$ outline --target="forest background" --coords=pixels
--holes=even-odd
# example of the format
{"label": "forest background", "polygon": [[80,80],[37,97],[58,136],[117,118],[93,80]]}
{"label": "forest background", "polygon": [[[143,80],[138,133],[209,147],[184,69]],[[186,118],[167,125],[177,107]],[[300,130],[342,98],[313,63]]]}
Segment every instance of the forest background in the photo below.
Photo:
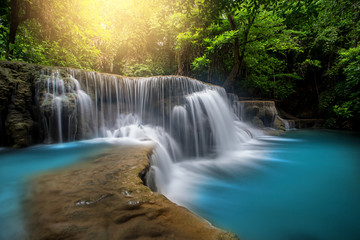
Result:
{"label": "forest background", "polygon": [[230,92],[235,93],[243,98],[274,99],[278,106],[296,117],[303,118],[325,118],[325,126],[331,128],[360,129],[360,3],[356,0],[162,0],[0,0],[0,60],[22,61],[51,66],[71,67],[130,76],[179,75],[188,76],[207,82],[224,86]]}

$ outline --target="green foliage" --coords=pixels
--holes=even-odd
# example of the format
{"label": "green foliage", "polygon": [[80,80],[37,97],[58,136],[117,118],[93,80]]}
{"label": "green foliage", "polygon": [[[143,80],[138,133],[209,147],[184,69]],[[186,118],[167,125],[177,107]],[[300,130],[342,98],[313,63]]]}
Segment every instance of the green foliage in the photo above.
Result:
{"label": "green foliage", "polygon": [[135,77],[139,77],[152,76],[151,71],[148,65],[144,64],[134,63],[136,64],[132,64],[126,68],[125,72],[125,75]]}
{"label": "green foliage", "polygon": [[251,97],[276,99],[286,104],[290,98],[293,110],[304,111],[311,106],[319,106],[312,110],[315,117],[316,111],[327,119],[328,126],[334,127],[339,126],[351,128],[360,120],[360,58],[360,7],[357,1],[351,0],[328,1],[324,0],[247,0],[239,1],[217,0],[178,0],[174,1],[162,0],[100,1],[80,0],[30,0],[24,0],[19,8],[18,20],[21,19],[17,32],[15,42],[7,47],[10,37],[11,9],[8,0],[0,9],[0,58],[51,65],[72,67],[112,72],[132,76],[144,76],[170,74],[180,74],[219,84],[231,83],[228,89]]}
{"label": "green foliage", "polygon": [[323,116],[327,116],[332,111],[330,110],[334,105],[335,99],[335,95],[334,95],[332,90],[328,89],[328,90],[322,92],[319,97],[319,111]]}
{"label": "green foliage", "polygon": [[342,49],[338,51],[339,56],[333,68],[328,73],[329,79],[339,79],[326,91],[322,93],[319,103],[319,109],[331,119],[335,119],[337,123],[348,128],[354,128],[360,119],[360,50],[360,46],[347,49]]}
{"label": "green foliage", "polygon": [[324,127],[328,128],[333,129],[339,128],[338,124],[335,118],[333,117],[329,117],[331,118],[328,118],[325,120]]}
{"label": "green foliage", "polygon": [[359,46],[345,50],[340,50],[340,57],[338,63],[343,71],[345,77],[345,81],[339,82],[335,88],[336,94],[340,101],[340,104],[334,106],[334,111],[337,115],[348,119],[356,115],[358,118],[360,115],[360,44]]}
{"label": "green foliage", "polygon": [[178,50],[182,49],[187,47],[192,45],[190,44],[197,44],[198,40],[199,34],[198,32],[194,33],[194,34],[189,31],[183,33],[179,33],[177,36],[176,46],[175,49]]}
{"label": "green foliage", "polygon": [[217,51],[220,51],[225,47],[230,44],[232,44],[234,43],[234,39],[239,37],[238,36],[239,30],[231,30],[229,31],[225,31],[220,34],[215,36],[211,39],[207,38],[204,39],[204,43],[209,46],[207,46],[206,51],[210,53],[213,53]]}
{"label": "green foliage", "polygon": [[163,69],[163,67],[158,65],[158,62],[156,62],[152,61],[154,60],[148,59],[143,63],[136,63],[134,60],[128,63],[124,66],[125,71],[123,73],[124,75],[134,77],[144,77],[160,75],[164,75],[165,73]]}
{"label": "green foliage", "polygon": [[210,62],[210,59],[208,59],[206,54],[205,54],[202,56],[197,58],[196,57],[192,63],[192,66],[194,70],[198,71],[202,71],[206,70],[209,66]]}
{"label": "green foliage", "polygon": [[311,66],[318,68],[321,68],[321,61],[318,60],[306,59],[301,63],[298,65],[302,66],[300,67],[307,68]]}
{"label": "green foliage", "polygon": [[62,41],[48,40],[41,40],[37,29],[41,28],[41,24],[34,19],[32,19],[25,22],[18,30],[19,34],[17,34],[15,44],[9,46],[13,53],[10,57],[11,60],[22,61],[37,63],[44,65],[50,65],[72,67],[78,68],[93,69],[94,64],[99,53],[97,49],[92,46],[85,45],[78,41],[77,44],[72,44],[69,46],[59,43]]}
{"label": "green foliage", "polygon": [[336,105],[333,107],[335,114],[341,117],[348,119],[352,117],[353,117],[352,111],[351,108],[352,103],[349,101],[344,103],[340,106]]}
{"label": "green foliage", "polygon": [[301,79],[294,70],[290,72],[287,68],[286,58],[282,57],[291,52],[301,52],[302,50],[297,41],[297,34],[291,31],[287,31],[283,23],[283,19],[275,15],[272,12],[262,11],[255,20],[255,26],[251,29],[250,34],[246,57],[246,61],[249,71],[248,78],[253,81],[252,87],[259,91],[262,96],[272,97],[281,100],[285,99],[294,92],[294,81]]}
{"label": "green foliage", "polygon": [[337,41],[339,37],[337,28],[333,26],[328,26],[323,29],[320,29],[317,36],[314,40],[313,45],[312,43],[312,48],[321,48],[324,53],[330,53],[334,51],[335,50]]}
{"label": "green foliage", "polygon": [[6,53],[6,49],[7,43],[9,36],[9,29],[5,24],[4,18],[7,17],[4,15],[2,16],[0,16],[0,60],[5,60]]}
{"label": "green foliage", "polygon": [[44,54],[46,52],[46,48],[38,42],[36,36],[37,32],[37,29],[41,26],[35,21],[28,21],[18,29],[18,33],[16,37],[15,44],[10,44],[10,48],[13,52],[12,56],[9,56],[11,60],[21,61],[25,61],[35,63],[39,63],[45,65],[49,65]]}

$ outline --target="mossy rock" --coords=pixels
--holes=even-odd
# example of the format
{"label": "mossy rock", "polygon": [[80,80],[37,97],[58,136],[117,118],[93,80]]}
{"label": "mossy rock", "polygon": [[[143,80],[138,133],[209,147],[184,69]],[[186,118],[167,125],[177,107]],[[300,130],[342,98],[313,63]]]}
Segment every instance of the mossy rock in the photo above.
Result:
{"label": "mossy rock", "polygon": [[2,133],[3,144],[15,147],[23,147],[28,146],[34,143],[34,138],[39,138],[41,130],[39,124],[35,124],[37,133],[34,136],[34,120],[39,118],[35,101],[35,82],[40,76],[41,70],[45,68],[45,67],[38,65],[19,62],[0,61],[0,112],[2,123],[4,130]]}
{"label": "mossy rock", "polygon": [[283,121],[280,120],[279,117],[276,117],[274,121],[274,128],[278,130],[285,131],[286,129],[285,130],[285,125]]}
{"label": "mossy rock", "polygon": [[41,110],[44,115],[50,116],[53,108],[52,98],[53,100],[52,94],[51,96],[43,97],[44,98],[40,100],[40,106]]}
{"label": "mossy rock", "polygon": [[32,102],[32,97],[31,84],[27,82],[19,81],[16,84],[14,91],[12,95],[12,102],[17,109],[24,112],[29,110],[31,108]]}
{"label": "mossy rock", "polygon": [[10,72],[9,69],[1,68],[0,69],[0,114],[6,111],[9,103],[11,94],[11,89],[9,77]]}
{"label": "mossy rock", "polygon": [[11,143],[14,148],[26,147],[32,144],[33,125],[34,125],[33,121],[29,115],[27,116],[21,112],[20,112],[16,110],[10,110],[10,111],[5,122],[5,126],[7,130],[6,133],[10,143]]}

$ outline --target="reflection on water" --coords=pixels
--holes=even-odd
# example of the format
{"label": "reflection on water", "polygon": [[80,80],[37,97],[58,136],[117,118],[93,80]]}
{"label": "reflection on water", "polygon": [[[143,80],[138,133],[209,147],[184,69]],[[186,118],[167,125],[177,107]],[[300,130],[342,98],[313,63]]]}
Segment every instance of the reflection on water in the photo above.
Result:
{"label": "reflection on water", "polygon": [[[194,178],[199,181],[182,183],[183,188],[189,190],[187,194],[193,195],[192,200],[184,203],[188,207],[214,224],[237,233],[241,239],[262,240],[324,240],[339,239],[356,240],[360,239],[360,136],[355,134],[331,131],[296,131],[287,134],[285,137],[260,139],[266,144],[259,144],[252,147],[264,153],[262,157],[254,161],[251,165],[247,164],[236,173],[222,175],[205,173],[202,178]],[[238,158],[239,162],[246,160]]]}

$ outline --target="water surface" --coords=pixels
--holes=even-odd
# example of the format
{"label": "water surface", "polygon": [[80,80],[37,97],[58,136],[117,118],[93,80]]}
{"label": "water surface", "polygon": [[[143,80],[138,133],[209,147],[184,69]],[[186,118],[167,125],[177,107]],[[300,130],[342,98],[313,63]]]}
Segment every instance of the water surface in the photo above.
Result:
{"label": "water surface", "polygon": [[[235,150],[220,151],[211,158],[186,159],[175,163],[168,169],[171,178],[163,190],[165,195],[174,201],[188,207],[215,225],[236,233],[244,240],[324,240],[339,239],[356,240],[360,239],[360,203],[360,138],[359,134],[330,131],[293,131],[282,137],[264,137],[244,143]],[[21,203],[28,179],[34,175],[46,171],[67,166],[100,153],[112,145],[110,140],[102,139],[85,141],[51,145],[43,145],[15,151],[4,149],[0,151],[0,239],[26,239],[22,217]],[[130,144],[134,139],[124,138],[115,142],[122,144]]]}
{"label": "water surface", "polygon": [[0,240],[21,239],[26,239],[26,233],[23,220],[23,213],[21,204],[25,193],[28,179],[35,175],[49,170],[61,168],[83,160],[100,153],[111,146],[109,143],[94,140],[92,141],[86,141],[49,145],[41,145],[19,150],[1,149],[0,152]]}
{"label": "water surface", "polygon": [[195,188],[196,199],[188,205],[191,209],[211,222],[215,225],[234,232],[243,240],[326,240],[337,239],[360,240],[360,134],[330,131],[293,131],[280,138],[268,137],[261,140],[264,144],[257,145],[257,149],[262,149],[265,153],[263,159],[256,159],[257,163],[235,174],[209,177]]}

